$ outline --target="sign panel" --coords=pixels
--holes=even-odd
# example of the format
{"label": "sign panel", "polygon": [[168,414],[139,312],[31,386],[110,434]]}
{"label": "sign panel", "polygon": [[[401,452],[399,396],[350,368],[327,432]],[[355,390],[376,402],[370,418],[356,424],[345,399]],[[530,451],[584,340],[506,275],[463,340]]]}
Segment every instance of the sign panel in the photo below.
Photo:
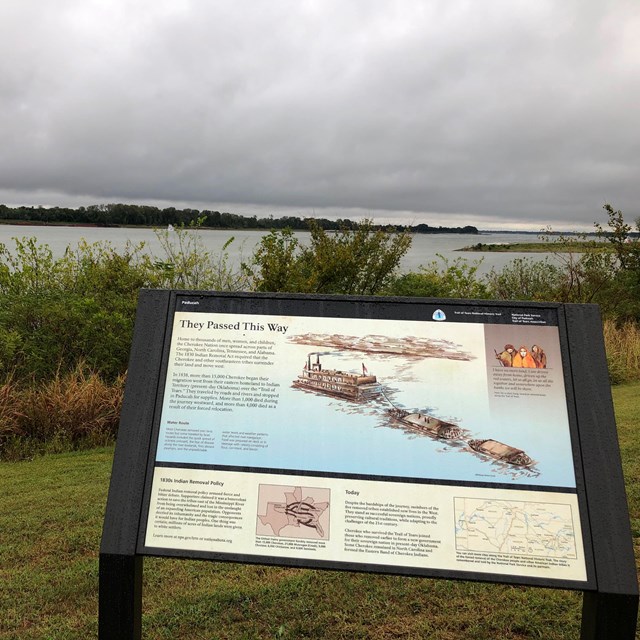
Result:
{"label": "sign panel", "polygon": [[446,304],[438,307],[394,303],[359,305],[359,317],[344,317],[339,308],[311,299],[278,313],[255,300],[244,306],[229,298],[200,295],[176,295],[169,324],[139,544],[139,553],[252,560],[311,566],[357,567],[421,575],[510,576],[519,582],[584,587],[592,578],[577,432],[571,406],[572,390],[560,307]]}

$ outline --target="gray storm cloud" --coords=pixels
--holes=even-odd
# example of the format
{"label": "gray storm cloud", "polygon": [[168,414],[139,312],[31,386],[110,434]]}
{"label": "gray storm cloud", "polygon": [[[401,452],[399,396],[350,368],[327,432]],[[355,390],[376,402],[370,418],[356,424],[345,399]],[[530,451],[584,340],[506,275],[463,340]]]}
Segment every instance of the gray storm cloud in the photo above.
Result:
{"label": "gray storm cloud", "polygon": [[247,207],[325,212],[373,211],[400,218],[446,225],[449,219],[591,223],[606,200],[637,216],[640,148],[636,113],[640,98],[640,5],[633,0],[594,3],[508,0],[496,2],[235,2],[82,2],[76,0],[48,3],[24,0],[0,7],[0,202],[37,203],[44,193],[57,204],[112,200],[221,203],[238,212]]}

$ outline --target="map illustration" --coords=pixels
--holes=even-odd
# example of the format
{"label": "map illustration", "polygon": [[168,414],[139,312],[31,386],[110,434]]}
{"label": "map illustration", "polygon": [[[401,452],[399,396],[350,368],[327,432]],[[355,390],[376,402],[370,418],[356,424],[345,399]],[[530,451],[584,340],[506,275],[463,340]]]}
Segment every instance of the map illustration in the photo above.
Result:
{"label": "map illustration", "polygon": [[456,550],[511,554],[552,558],[576,559],[577,555],[571,505],[565,504],[498,500],[455,497],[454,502],[456,525]]}
{"label": "map illustration", "polygon": [[[264,515],[258,514],[259,523],[271,530],[267,535],[307,538],[312,537],[317,538],[328,539],[329,534],[328,525],[330,489],[296,487],[288,491],[289,487],[273,485],[260,485],[258,498],[259,510],[263,511]],[[259,532],[264,535],[265,531]]]}

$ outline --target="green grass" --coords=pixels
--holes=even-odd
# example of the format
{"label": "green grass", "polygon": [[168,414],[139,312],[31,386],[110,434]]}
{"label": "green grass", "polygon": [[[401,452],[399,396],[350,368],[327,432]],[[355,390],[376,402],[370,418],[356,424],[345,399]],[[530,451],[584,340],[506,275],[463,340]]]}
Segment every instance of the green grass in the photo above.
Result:
{"label": "green grass", "polygon": [[0,464],[0,585],[0,638],[75,638],[97,636],[97,556],[113,449],[104,449],[76,454],[59,454],[39,458],[31,462]]}
{"label": "green grass", "polygon": [[[565,640],[579,638],[581,595],[575,592],[450,581],[152,558],[145,558],[143,638],[192,640],[315,639],[355,640],[360,639],[507,640],[526,639]],[[0,640],[97,638],[98,551],[113,449],[107,448],[83,452],[49,455],[28,462],[0,463]],[[640,542],[640,382],[613,389],[636,551]]]}

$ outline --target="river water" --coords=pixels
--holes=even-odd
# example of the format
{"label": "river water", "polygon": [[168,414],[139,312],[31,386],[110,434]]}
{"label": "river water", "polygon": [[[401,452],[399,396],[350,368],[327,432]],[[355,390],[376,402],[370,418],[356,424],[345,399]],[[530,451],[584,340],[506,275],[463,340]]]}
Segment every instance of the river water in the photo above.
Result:
{"label": "river water", "polygon": [[[401,262],[401,270],[405,272],[418,270],[421,265],[427,265],[441,256],[450,261],[462,258],[472,263],[481,259],[478,272],[487,273],[494,267],[499,270],[513,260],[520,257],[542,261],[549,254],[535,253],[461,252],[456,250],[479,242],[490,243],[537,242],[539,237],[535,234],[486,232],[479,235],[447,234],[417,234],[413,236],[412,246]],[[62,256],[68,246],[75,247],[82,238],[91,243],[99,241],[108,242],[116,249],[123,249],[128,242],[137,243],[144,242],[147,250],[160,259],[164,257],[160,242],[153,228],[114,228],[11,225],[0,225],[0,242],[6,244],[10,249],[14,247],[13,238],[34,237],[41,243],[49,245],[55,257]],[[198,230],[203,246],[218,255],[224,245],[233,236],[233,241],[227,248],[230,265],[237,265],[249,258],[264,232],[241,230]],[[303,244],[309,240],[309,232],[294,232]]]}

